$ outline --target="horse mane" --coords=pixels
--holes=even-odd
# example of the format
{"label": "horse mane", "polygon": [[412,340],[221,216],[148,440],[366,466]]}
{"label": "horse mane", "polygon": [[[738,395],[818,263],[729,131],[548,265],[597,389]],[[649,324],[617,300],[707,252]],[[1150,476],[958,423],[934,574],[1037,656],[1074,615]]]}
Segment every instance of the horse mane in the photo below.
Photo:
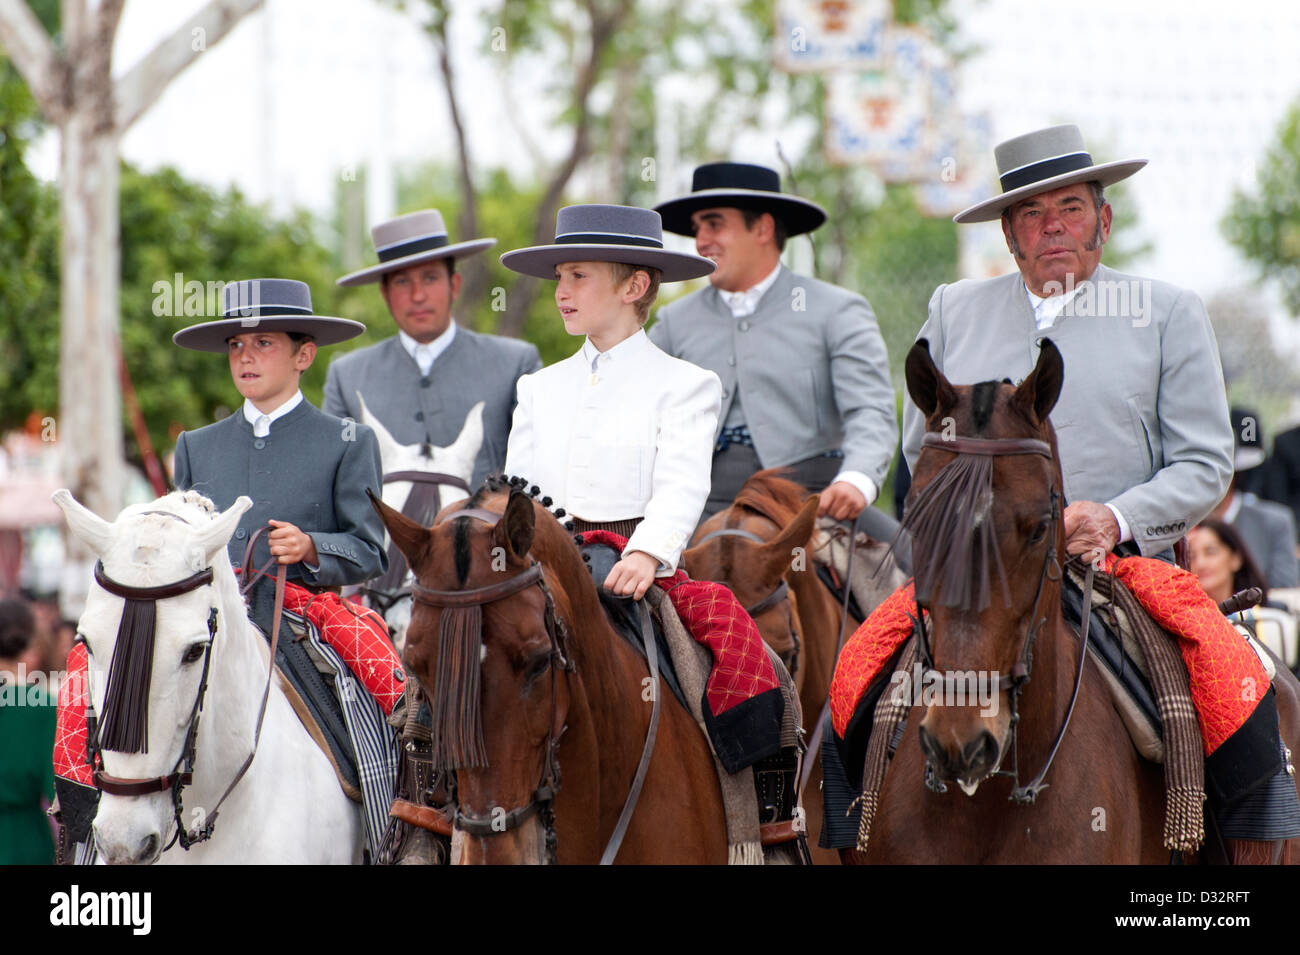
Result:
{"label": "horse mane", "polygon": [[789,478],[790,468],[771,468],[757,472],[747,480],[736,497],[733,506],[744,508],[767,518],[782,527],[786,526],[799,512],[808,494],[807,489]]}

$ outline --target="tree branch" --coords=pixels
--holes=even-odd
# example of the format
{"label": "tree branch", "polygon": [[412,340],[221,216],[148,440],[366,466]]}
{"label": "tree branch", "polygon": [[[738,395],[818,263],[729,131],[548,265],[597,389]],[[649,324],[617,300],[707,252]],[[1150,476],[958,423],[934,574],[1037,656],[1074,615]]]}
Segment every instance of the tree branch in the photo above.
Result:
{"label": "tree branch", "polygon": [[0,0],[0,43],[24,79],[46,119],[56,125],[61,125],[66,115],[67,73],[64,61],[55,48],[50,38],[24,0]]}
{"label": "tree branch", "polygon": [[158,44],[115,84],[116,128],[122,134],[155,102],[170,83],[202,53],[220,41],[245,16],[261,6],[265,0],[213,0]]}

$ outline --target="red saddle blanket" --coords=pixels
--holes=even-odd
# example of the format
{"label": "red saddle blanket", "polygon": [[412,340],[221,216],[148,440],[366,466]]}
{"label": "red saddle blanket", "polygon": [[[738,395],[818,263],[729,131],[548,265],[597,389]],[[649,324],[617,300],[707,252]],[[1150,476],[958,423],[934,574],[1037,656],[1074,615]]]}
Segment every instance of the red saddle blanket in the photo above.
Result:
{"label": "red saddle blanket", "polygon": [[[706,683],[706,697],[710,711],[717,716],[767,691],[779,688],[776,673],[768,657],[758,627],[726,586],[713,582],[692,580],[679,569],[672,577],[656,578],[656,584],[666,592],[683,624],[696,641],[708,647],[714,657],[714,664]],[[587,542],[607,544],[621,553],[628,539],[608,531],[583,531],[581,536]]]}
{"label": "red saddle blanket", "polygon": [[[284,609],[310,621],[376,701],[385,714],[390,714],[403,692],[403,665],[392,645],[385,622],[375,611],[328,592],[316,594],[292,582],[287,582]],[[60,687],[56,733],[53,759],[55,774],[89,787],[95,786],[87,760],[86,695],[86,647],[78,642],[69,654],[66,677]]]}
{"label": "red saddle blanket", "polygon": [[[1162,628],[1176,636],[1187,670],[1207,757],[1247,721],[1268,689],[1268,676],[1257,656],[1205,592],[1193,574],[1158,559],[1138,557],[1119,558],[1109,553],[1105,569],[1124,585]],[[912,632],[916,604],[911,580],[885,600],[846,642],[837,664],[830,691],[833,728],[842,738],[864,692]]]}

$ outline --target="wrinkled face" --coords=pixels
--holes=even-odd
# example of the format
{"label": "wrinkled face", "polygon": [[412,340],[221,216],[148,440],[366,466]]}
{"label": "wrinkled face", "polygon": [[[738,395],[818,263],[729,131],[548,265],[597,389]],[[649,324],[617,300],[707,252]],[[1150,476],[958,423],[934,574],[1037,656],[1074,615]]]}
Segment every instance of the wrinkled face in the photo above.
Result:
{"label": "wrinkled face", "polygon": [[1028,288],[1037,295],[1046,296],[1059,293],[1091,276],[1100,261],[1102,247],[1109,235],[1112,213],[1110,205],[1104,203],[1099,215],[1088,183],[1079,183],[1043,193],[1015,203],[1002,221],[1004,234]]}
{"label": "wrinkled face", "polygon": [[1225,594],[1231,597],[1235,574],[1242,568],[1242,557],[1226,545],[1212,529],[1205,527],[1196,527],[1187,534],[1190,552],[1190,569],[1197,577],[1206,593],[1213,595]]}
{"label": "wrinkled face", "polygon": [[697,211],[691,215],[697,253],[714,261],[717,267],[707,278],[714,286],[725,291],[742,291],[751,287],[763,279],[766,271],[756,264],[762,262],[765,249],[770,245],[771,225],[770,216],[759,217],[752,226],[747,226],[743,214],[738,208],[720,207]]}
{"label": "wrinkled face", "polygon": [[399,328],[418,342],[429,343],[447,330],[451,322],[453,305],[461,286],[461,275],[450,272],[446,260],[435,260],[388,273],[381,285],[381,290],[390,312]]}
{"label": "wrinkled face", "polygon": [[314,360],[316,345],[306,340],[295,350],[293,342],[285,332],[254,331],[233,336],[227,340],[229,362],[232,377],[240,394],[263,410],[271,410],[289,399],[298,390],[300,374],[308,369]]}

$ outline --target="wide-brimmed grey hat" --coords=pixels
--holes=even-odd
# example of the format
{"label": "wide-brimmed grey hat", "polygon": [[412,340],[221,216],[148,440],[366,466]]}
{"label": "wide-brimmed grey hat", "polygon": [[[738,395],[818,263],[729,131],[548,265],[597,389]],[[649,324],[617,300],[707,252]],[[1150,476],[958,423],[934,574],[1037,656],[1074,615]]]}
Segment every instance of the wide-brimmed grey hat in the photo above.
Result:
{"label": "wide-brimmed grey hat", "polygon": [[441,258],[466,256],[480,252],[497,243],[495,238],[473,239],[454,244],[450,243],[441,213],[437,210],[424,210],[404,215],[375,225],[371,230],[379,264],[347,275],[337,280],[337,285],[348,287],[377,282],[386,273]]}
{"label": "wide-brimmed grey hat", "polygon": [[601,261],[656,268],[662,272],[661,282],[672,282],[697,278],[712,273],[717,267],[712,260],[690,253],[666,250],[663,246],[661,217],[655,210],[616,205],[589,204],[564,207],[558,211],[555,243],[509,251],[500,257],[501,264],[514,271],[544,279],[554,279],[556,265],[566,262]]}
{"label": "wide-brimmed grey hat", "polygon": [[197,351],[224,353],[228,351],[227,340],[233,336],[259,330],[302,333],[312,336],[318,346],[332,345],[361,335],[366,329],[362,323],[348,319],[313,315],[309,287],[301,281],[282,279],[255,279],[226,284],[223,290],[222,317],[188,327],[175,333],[172,340],[178,346]]}
{"label": "wide-brimmed grey hat", "polygon": [[994,148],[1002,194],[971,206],[953,217],[956,223],[984,222],[999,218],[1003,210],[1015,202],[1033,195],[1081,182],[1096,181],[1105,187],[1131,176],[1147,164],[1147,159],[1132,159],[1096,164],[1085,148],[1078,126],[1068,124],[1034,131],[1003,142]]}
{"label": "wide-brimmed grey hat", "polygon": [[813,231],[826,221],[828,214],[818,205],[808,200],[781,192],[779,175],[776,170],[760,165],[732,162],[715,162],[699,166],[694,170],[691,194],[660,203],[654,209],[661,214],[664,229],[682,235],[693,235],[692,214],[706,208],[729,207],[767,212],[781,220],[789,237]]}

